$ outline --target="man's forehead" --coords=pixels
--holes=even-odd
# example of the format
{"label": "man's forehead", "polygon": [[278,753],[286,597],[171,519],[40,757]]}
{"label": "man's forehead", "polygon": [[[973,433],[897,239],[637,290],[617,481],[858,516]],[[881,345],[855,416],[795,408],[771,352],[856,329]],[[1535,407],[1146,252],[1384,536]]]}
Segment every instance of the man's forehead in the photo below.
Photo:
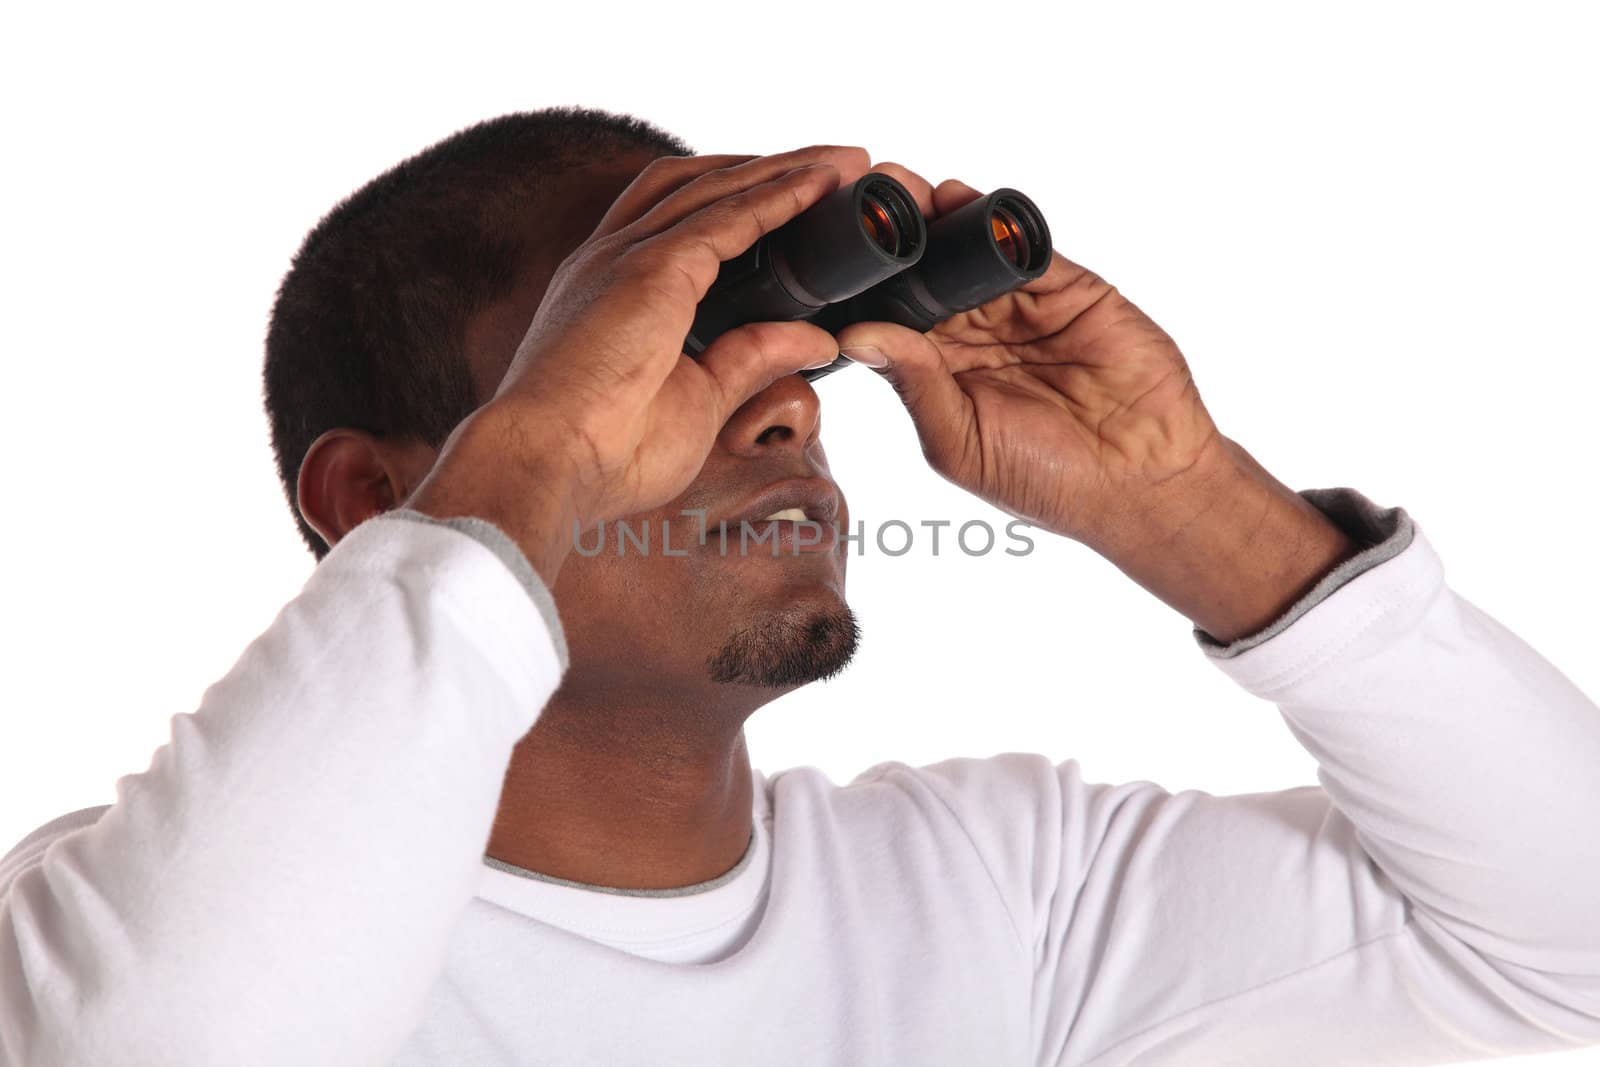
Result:
{"label": "man's forehead", "polygon": [[466,324],[464,346],[480,403],[494,393],[525,333],[559,263],[588,238],[614,202],[655,156],[642,153],[631,153],[575,166],[550,177],[525,218],[519,220],[521,240],[528,251],[510,294],[473,314]]}

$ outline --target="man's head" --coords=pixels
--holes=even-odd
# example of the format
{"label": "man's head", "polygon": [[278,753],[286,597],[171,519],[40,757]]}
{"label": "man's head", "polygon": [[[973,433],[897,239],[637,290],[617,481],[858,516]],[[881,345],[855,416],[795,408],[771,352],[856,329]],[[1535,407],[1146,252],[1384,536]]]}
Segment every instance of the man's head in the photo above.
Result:
{"label": "man's head", "polygon": [[[364,518],[404,503],[457,423],[493,394],[561,261],[588,236],[612,202],[654,157],[692,153],[673,136],[637,119],[588,110],[560,109],[504,116],[461,131],[382,174],[336,206],[307,236],[279,290],[267,336],[264,385],[278,469],[304,538],[318,557]],[[808,383],[792,375],[753,398],[729,421],[697,479],[676,502],[630,522],[648,548],[610,528],[586,533],[562,569],[555,592],[573,656],[565,688],[597,703],[625,706],[678,694],[701,705],[749,709],[781,691],[839,670],[855,650],[856,624],[843,599],[845,551],[773,555],[770,545],[715,537],[717,521],[742,517],[763,501],[836,496],[818,438],[818,399]],[[713,533],[701,543],[702,520],[683,511],[701,512]],[[840,499],[838,522],[849,519]]]}

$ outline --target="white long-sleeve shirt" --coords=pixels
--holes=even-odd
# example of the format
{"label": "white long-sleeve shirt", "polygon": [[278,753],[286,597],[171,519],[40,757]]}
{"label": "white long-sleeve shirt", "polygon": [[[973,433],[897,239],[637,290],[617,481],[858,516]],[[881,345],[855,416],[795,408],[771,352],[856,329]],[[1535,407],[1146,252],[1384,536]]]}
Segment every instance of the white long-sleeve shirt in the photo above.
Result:
{"label": "white long-sleeve shirt", "polygon": [[1289,728],[1319,762],[1319,786],[1235,797],[1083,782],[1076,763],[1018,754],[916,767],[885,763],[840,786],[807,767],[758,776],[752,845],[734,871],[692,891],[644,896],[573,886],[486,862],[483,853],[512,744],[529,729],[565,669],[565,649],[548,593],[502,537],[389,515],[363,524],[325,558],[300,594],[173,731],[147,771],[120,780],[117,801],[43,826],[0,863],[0,1063],[7,1067],[510,1064],[1273,1065],[1439,1063],[1600,1043],[1600,710],[1532,649],[1447,587],[1437,554],[1402,512],[1379,513],[1357,493],[1327,490],[1315,501],[1331,514],[1390,523],[1369,550],[1261,635],[1204,651],[1246,691],[1277,703]]}

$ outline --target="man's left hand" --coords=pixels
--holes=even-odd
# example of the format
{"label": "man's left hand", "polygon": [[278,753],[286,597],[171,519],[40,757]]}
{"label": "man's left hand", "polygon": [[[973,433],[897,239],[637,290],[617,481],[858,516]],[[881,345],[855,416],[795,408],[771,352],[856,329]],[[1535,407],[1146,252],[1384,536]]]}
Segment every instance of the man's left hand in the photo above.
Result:
{"label": "man's left hand", "polygon": [[[1177,343],[1108,282],[1057,253],[1045,274],[1019,289],[941,323],[926,334],[889,323],[858,323],[838,333],[843,354],[874,368],[894,386],[912,416],[925,456],[935,471],[1006,512],[1087,544],[1221,640],[1264,626],[1325,572],[1358,547],[1314,507],[1275,479],[1219,431],[1206,410]],[[946,181],[936,187],[895,163],[874,167],[904,183],[930,220],[948,213],[982,195],[962,182]]]}

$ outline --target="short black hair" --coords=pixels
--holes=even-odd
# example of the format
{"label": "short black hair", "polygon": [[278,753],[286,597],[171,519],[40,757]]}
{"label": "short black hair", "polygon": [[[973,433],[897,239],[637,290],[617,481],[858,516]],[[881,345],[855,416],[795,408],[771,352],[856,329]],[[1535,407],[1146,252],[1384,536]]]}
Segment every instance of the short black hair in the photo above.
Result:
{"label": "short black hair", "polygon": [[572,167],[639,151],[660,156],[694,154],[682,140],[639,118],[594,109],[567,107],[509,114],[465,128],[389,169],[334,206],[305,237],[277,291],[266,334],[263,385],[273,450],[282,484],[303,538],[319,561],[328,548],[298,512],[296,487],[301,464],[312,442],[329,429],[349,427],[392,439],[416,438],[438,447],[477,404],[463,341],[469,317],[510,293],[528,253],[519,223],[525,221],[552,177]]}

